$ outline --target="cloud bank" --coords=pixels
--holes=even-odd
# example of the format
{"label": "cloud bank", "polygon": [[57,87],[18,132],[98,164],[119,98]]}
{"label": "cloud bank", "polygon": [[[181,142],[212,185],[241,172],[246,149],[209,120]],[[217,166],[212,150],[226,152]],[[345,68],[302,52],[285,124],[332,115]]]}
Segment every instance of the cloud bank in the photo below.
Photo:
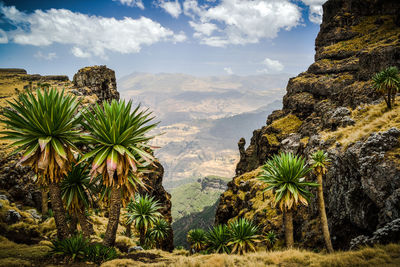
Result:
{"label": "cloud bank", "polygon": [[251,43],[257,43],[263,39],[276,37],[279,31],[284,30],[289,30],[298,25],[301,21],[301,9],[295,4],[287,0],[221,0],[217,5],[199,5],[198,1],[194,0],[185,0],[183,4],[184,14],[188,16],[192,19],[189,23],[195,32],[193,36],[199,39],[201,43],[211,46],[220,47],[224,47],[231,44],[236,45],[243,45]]}
{"label": "cloud bank", "polygon": [[142,17],[135,19],[126,17],[120,20],[113,18],[106,18],[98,16],[91,16],[63,9],[52,9],[45,11],[37,10],[29,14],[19,11],[14,7],[0,6],[0,14],[11,24],[18,28],[9,32],[0,31],[0,42],[11,41],[18,44],[40,46],[47,46],[55,43],[72,45],[72,54],[78,57],[85,58],[95,55],[101,57],[106,58],[106,51],[122,53],[123,54],[139,52],[143,46],[148,46],[158,42],[166,41],[169,42],[182,42],[187,38],[183,32],[177,33],[146,17]]}

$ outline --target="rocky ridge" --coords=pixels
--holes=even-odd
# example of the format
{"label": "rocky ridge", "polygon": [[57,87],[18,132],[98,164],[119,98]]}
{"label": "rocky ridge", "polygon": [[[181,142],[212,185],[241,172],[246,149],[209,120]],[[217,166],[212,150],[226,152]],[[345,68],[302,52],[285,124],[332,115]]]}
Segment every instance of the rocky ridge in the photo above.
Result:
{"label": "rocky ridge", "polygon": [[[400,123],[398,106],[391,111],[386,111],[380,95],[375,92],[371,85],[371,76],[387,66],[400,66],[400,2],[393,0],[348,0],[328,0],[323,7],[324,11],[323,20],[316,42],[315,62],[306,71],[289,80],[286,94],[283,99],[283,109],[275,111],[268,117],[266,126],[254,131],[249,147],[245,149],[245,139],[240,139],[239,144],[240,160],[236,168],[236,176],[228,185],[228,190],[221,195],[216,214],[215,223],[224,223],[236,217],[247,217],[252,218],[267,230],[280,226],[279,212],[267,205],[260,209],[260,191],[262,187],[255,178],[259,173],[257,168],[274,154],[281,150],[297,153],[307,157],[316,149],[324,149],[328,152],[332,162],[324,181],[326,209],[334,247],[345,249],[350,247],[350,240],[360,235],[372,236],[375,231],[399,218],[400,202],[399,135]],[[294,224],[295,238],[305,247],[323,247],[318,218],[317,204],[314,199],[309,207],[298,210]]]}
{"label": "rocky ridge", "polygon": [[[25,211],[34,209],[31,213],[38,214],[36,210],[41,211],[42,198],[40,189],[34,182],[34,174],[29,167],[20,166],[15,156],[8,156],[7,143],[5,142],[0,144],[1,151],[0,156],[0,198],[5,204],[0,203],[1,214],[0,231],[0,235],[5,235],[11,240],[24,243],[38,243],[42,237],[43,231],[32,231],[32,228],[27,229],[26,225],[15,221],[18,217],[19,209],[23,213],[25,212],[25,217],[21,218],[25,220],[24,223],[38,223],[39,221],[32,221],[30,217]],[[73,82],[70,82],[67,76],[51,76],[29,75],[24,69],[0,69],[0,92],[1,98],[0,107],[6,106],[6,100],[10,100],[19,92],[25,89],[31,90],[40,87],[51,87],[64,88],[66,92],[77,95],[84,105],[93,104],[120,98],[117,89],[114,71],[104,66],[94,66],[81,69],[74,76]],[[170,196],[164,189],[162,185],[163,171],[161,164],[157,162],[154,171],[149,174],[146,178],[151,187],[147,193],[155,197],[161,204],[163,208],[161,212],[165,217],[167,221],[172,222]],[[171,230],[170,237],[162,245],[163,249],[168,250],[173,250],[172,234]],[[8,210],[4,210],[7,204]],[[41,229],[39,224],[36,228]],[[24,218],[29,218],[28,222]],[[12,212],[13,206],[15,210]]]}

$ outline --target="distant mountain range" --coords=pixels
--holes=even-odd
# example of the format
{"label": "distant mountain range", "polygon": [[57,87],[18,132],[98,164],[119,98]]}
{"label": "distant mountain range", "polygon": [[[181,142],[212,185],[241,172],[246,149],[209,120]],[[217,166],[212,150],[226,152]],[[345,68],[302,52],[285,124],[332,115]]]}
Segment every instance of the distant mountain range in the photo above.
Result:
{"label": "distant mountain range", "polygon": [[281,100],[284,93],[284,89],[290,76],[289,74],[271,75],[200,77],[182,74],[156,74],[134,73],[118,80],[118,88],[123,98],[133,100],[152,110],[157,119],[161,121],[156,133],[164,133],[154,139],[153,145],[162,147],[155,152],[165,169],[164,186],[170,189],[188,181],[209,175],[216,175],[224,177],[232,177],[238,157],[237,142],[241,137],[245,137],[248,142],[251,135],[252,129],[258,128],[264,125],[268,114],[281,107]]}

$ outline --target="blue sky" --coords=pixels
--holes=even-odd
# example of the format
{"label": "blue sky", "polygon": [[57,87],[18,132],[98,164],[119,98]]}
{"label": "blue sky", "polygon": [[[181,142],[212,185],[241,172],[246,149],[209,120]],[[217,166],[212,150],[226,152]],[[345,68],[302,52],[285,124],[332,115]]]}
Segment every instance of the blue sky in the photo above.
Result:
{"label": "blue sky", "polygon": [[116,71],[118,78],[133,72],[170,73],[184,73],[196,75],[223,75],[227,74],[252,75],[263,73],[289,73],[296,74],[305,70],[313,62],[315,38],[319,30],[324,0],[122,0],[14,1],[0,1],[0,67],[14,67],[25,68],[29,73],[50,74],[66,74],[71,77],[79,68],[90,65],[106,65]]}

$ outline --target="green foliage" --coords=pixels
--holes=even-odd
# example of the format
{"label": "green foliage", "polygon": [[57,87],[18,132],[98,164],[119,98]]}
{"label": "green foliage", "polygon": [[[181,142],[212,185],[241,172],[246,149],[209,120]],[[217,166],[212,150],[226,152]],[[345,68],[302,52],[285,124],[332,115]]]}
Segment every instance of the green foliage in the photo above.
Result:
{"label": "green foliage", "polygon": [[237,220],[230,223],[229,222],[230,241],[228,245],[232,246],[232,253],[236,252],[242,254],[250,249],[250,250],[255,251],[255,243],[260,242],[260,236],[256,233],[258,233],[258,227],[256,226],[250,221],[244,218],[241,218]]}
{"label": "green foliage", "polygon": [[315,183],[305,181],[305,176],[312,170],[305,164],[305,160],[300,156],[293,155],[292,153],[285,153],[283,152],[278,155],[274,155],[266,164],[262,166],[262,172],[258,179],[269,186],[264,190],[274,190],[274,203],[279,206],[281,210],[289,210],[295,207],[301,203],[305,205],[308,205],[309,200],[312,195],[307,189],[308,186],[314,187],[319,185]]}
{"label": "green foliage", "polygon": [[149,197],[147,194],[143,196],[137,193],[134,200],[133,199],[128,203],[126,216],[127,220],[127,224],[134,223],[135,226],[139,231],[143,229],[145,234],[149,228],[153,227],[154,224],[161,215],[159,211],[161,207],[158,201],[153,199],[155,197]]}
{"label": "green foliage", "polygon": [[264,236],[267,247],[267,248],[271,249],[276,243],[278,240],[278,238],[275,232],[271,230],[272,231],[270,231]]}
{"label": "green foliage", "polygon": [[35,172],[39,174],[38,177],[40,183],[46,184],[50,181],[59,181],[60,177],[68,170],[72,158],[71,147],[76,149],[74,142],[79,138],[79,133],[77,130],[81,120],[80,114],[76,112],[79,103],[75,101],[75,97],[64,95],[64,91],[60,93],[55,89],[49,90],[36,90],[36,96],[31,92],[27,92],[19,95],[16,101],[7,103],[12,107],[4,110],[3,115],[5,118],[0,121],[6,125],[7,130],[1,132],[4,136],[0,138],[14,140],[10,147],[15,147],[14,153],[25,151],[20,163],[33,166]]}
{"label": "green foliage", "polygon": [[61,191],[63,200],[66,205],[67,209],[75,211],[84,209],[89,207],[94,201],[94,194],[99,190],[96,186],[96,180],[91,180],[87,166],[83,164],[79,164],[77,165],[73,165],[71,169],[61,182]]}
{"label": "green foliage", "polygon": [[325,174],[327,170],[326,167],[326,166],[330,164],[330,159],[328,158],[328,154],[322,150],[318,150],[311,155],[311,163],[312,167],[316,173],[320,173]]}
{"label": "green foliage", "polygon": [[230,253],[231,251],[230,247],[228,244],[231,240],[230,236],[230,232],[227,226],[228,225],[219,225],[212,228],[206,233],[207,249],[208,252],[223,253]]}
{"label": "green foliage", "polygon": [[101,244],[91,244],[80,234],[69,238],[61,240],[53,240],[50,253],[55,256],[60,256],[72,262],[77,261],[90,261],[99,264],[117,258],[117,253],[114,247],[107,247]]}
{"label": "green foliage", "polygon": [[198,252],[202,250],[206,247],[207,243],[206,236],[206,232],[202,229],[193,229],[189,231],[187,237],[188,242],[190,245],[191,249],[195,251],[196,252]]}
{"label": "green foliage", "polygon": [[385,100],[389,109],[391,109],[395,99],[395,95],[400,89],[400,76],[399,71],[397,67],[389,67],[376,74],[372,77],[373,87],[379,92],[385,94],[387,94],[387,97],[385,97]]}
{"label": "green foliage", "polygon": [[110,103],[104,101],[102,106],[97,103],[91,111],[87,111],[83,113],[84,120],[83,124],[85,129],[90,133],[84,136],[84,140],[89,144],[93,145],[93,149],[82,157],[81,162],[92,157],[92,165],[91,174],[94,176],[101,173],[104,185],[108,187],[119,186],[127,186],[129,193],[133,194],[137,181],[132,181],[134,174],[144,165],[143,160],[150,164],[155,159],[149,152],[152,148],[146,143],[153,138],[144,136],[158,124],[150,122],[152,121],[151,113],[147,111],[140,111],[140,106],[138,106],[132,111],[132,101],[127,102],[114,100]]}
{"label": "green foliage", "polygon": [[170,224],[163,218],[157,218],[154,223],[153,227],[150,231],[150,235],[155,241],[160,242],[164,240],[167,236],[171,228]]}
{"label": "green foliage", "polygon": [[93,262],[97,264],[101,264],[101,263],[115,259],[118,256],[115,248],[113,247],[108,247],[101,244],[91,244],[91,245],[87,247],[86,252],[86,257],[85,255],[86,260]]}
{"label": "green foliage", "polygon": [[60,240],[56,240],[52,241],[52,245],[51,247],[52,249],[51,254],[57,256],[61,256],[68,259],[72,261],[76,261],[83,260],[85,259],[87,247],[89,246],[89,242],[80,234],[79,235],[73,236],[72,237]]}

